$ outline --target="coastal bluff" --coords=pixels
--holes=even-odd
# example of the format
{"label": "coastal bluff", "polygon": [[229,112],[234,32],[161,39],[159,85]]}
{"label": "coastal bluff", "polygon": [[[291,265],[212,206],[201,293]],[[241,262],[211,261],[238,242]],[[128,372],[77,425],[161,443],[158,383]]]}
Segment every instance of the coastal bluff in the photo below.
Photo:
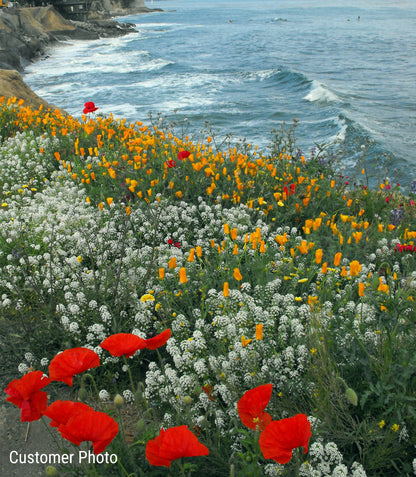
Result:
{"label": "coastal bluff", "polygon": [[47,50],[59,41],[97,39],[103,37],[115,37],[124,35],[134,31],[134,25],[126,23],[120,23],[111,19],[111,17],[153,11],[146,7],[143,0],[136,0],[125,9],[120,2],[113,0],[99,0],[94,3],[94,7],[90,12],[90,18],[86,21],[75,21],[66,19],[51,5],[43,7],[17,7],[0,9],[0,97],[15,97],[24,99],[26,104],[33,106],[47,103],[33,93],[24,83],[20,74],[31,61],[39,59],[47,54]]}
{"label": "coastal bluff", "polygon": [[24,82],[20,73],[15,70],[0,69],[0,97],[4,96],[6,98],[13,98],[24,99],[24,104],[38,110],[40,106],[47,109],[55,109],[55,108],[33,92]]}

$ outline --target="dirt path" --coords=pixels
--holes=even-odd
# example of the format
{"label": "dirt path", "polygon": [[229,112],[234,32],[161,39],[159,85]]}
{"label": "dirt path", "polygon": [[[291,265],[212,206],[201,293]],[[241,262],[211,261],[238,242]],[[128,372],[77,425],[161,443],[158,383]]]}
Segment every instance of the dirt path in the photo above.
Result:
{"label": "dirt path", "polygon": [[13,463],[19,460],[19,455],[28,457],[30,453],[35,456],[36,452],[43,455],[58,452],[58,448],[55,442],[41,421],[37,421],[30,423],[29,428],[26,422],[20,422],[20,410],[13,405],[6,402],[2,395],[2,400],[0,403],[0,476],[5,477],[31,477],[44,476],[47,465],[34,463],[28,464]]}

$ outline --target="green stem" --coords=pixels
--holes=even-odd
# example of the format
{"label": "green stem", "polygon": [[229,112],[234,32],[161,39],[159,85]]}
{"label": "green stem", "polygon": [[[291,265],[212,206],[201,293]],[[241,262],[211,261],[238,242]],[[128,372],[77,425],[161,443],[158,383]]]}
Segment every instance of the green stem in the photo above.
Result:
{"label": "green stem", "polygon": [[117,462],[119,466],[123,472],[125,476],[130,477],[131,473],[130,475],[125,468],[119,460],[117,460]]}
{"label": "green stem", "polygon": [[89,378],[93,385],[95,391],[97,395],[101,410],[104,411],[104,408],[102,403],[100,399],[99,398],[99,391],[95,381],[92,375],[88,373],[85,374],[84,373],[81,379],[81,387],[82,387],[86,378]]}
{"label": "green stem", "polygon": [[125,355],[123,355],[123,359],[126,366],[127,366],[128,376],[129,374],[130,383],[132,388],[131,390],[134,394],[135,392],[135,387],[133,378],[130,367],[128,363],[127,359]]}
{"label": "green stem", "polygon": [[58,448],[62,451],[63,450],[59,444],[58,439],[57,441],[56,437],[54,433],[53,434],[50,428],[45,421],[43,416],[42,415],[41,420],[43,424],[47,430],[48,433],[50,434]]}

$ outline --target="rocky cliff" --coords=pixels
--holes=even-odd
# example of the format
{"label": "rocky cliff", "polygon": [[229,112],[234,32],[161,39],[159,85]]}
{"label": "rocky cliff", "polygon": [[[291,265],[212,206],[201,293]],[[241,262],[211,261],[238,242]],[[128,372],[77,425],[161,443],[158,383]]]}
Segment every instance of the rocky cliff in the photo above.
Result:
{"label": "rocky cliff", "polygon": [[54,109],[54,107],[35,94],[23,81],[21,75],[17,71],[0,69],[0,97],[11,98],[15,97],[24,100],[24,104],[29,106],[34,109],[38,109],[41,105],[46,109]]}
{"label": "rocky cliff", "polygon": [[87,22],[76,22],[65,19],[51,6],[45,7],[19,8],[8,8],[0,10],[0,68],[22,71],[28,62],[44,54],[48,46],[59,40],[70,39],[92,39],[107,36],[116,36],[123,35],[132,30],[132,25],[122,24],[109,20],[98,19]]}
{"label": "rocky cliff", "polygon": [[25,66],[31,61],[40,57],[46,53],[48,47],[61,40],[76,39],[96,39],[102,37],[114,37],[124,35],[134,30],[134,25],[113,21],[108,17],[148,12],[143,0],[134,0],[130,2],[128,8],[123,7],[124,3],[119,0],[95,0],[94,6],[91,10],[90,19],[86,22],[73,21],[66,19],[51,6],[24,8],[6,8],[0,9],[0,96],[23,98],[26,104],[37,107],[42,104],[46,107],[50,106],[35,94],[24,84],[18,71],[22,72]]}

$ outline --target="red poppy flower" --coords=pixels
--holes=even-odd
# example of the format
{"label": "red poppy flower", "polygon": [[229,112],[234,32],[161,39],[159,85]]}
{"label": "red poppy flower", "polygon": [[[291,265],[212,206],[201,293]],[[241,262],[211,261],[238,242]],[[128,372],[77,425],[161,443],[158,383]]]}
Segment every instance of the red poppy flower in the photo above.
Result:
{"label": "red poppy flower", "polygon": [[210,401],[214,401],[215,399],[215,397],[213,393],[214,388],[213,385],[204,385],[203,387],[202,385],[202,390],[206,393]]}
{"label": "red poppy flower", "polygon": [[172,168],[176,167],[176,161],[172,160],[167,160],[169,161],[165,161],[165,163],[168,168]]}
{"label": "red poppy flower", "polygon": [[40,390],[49,384],[53,380],[47,377],[42,371],[32,371],[21,378],[11,381],[5,390],[5,392],[10,396],[6,398],[6,401],[13,403],[21,410],[21,422],[29,422],[40,419],[41,415],[47,406],[47,393]]}
{"label": "red poppy flower", "polygon": [[281,464],[286,464],[292,459],[292,450],[299,447],[304,447],[304,453],[308,452],[308,445],[311,435],[311,425],[305,414],[298,414],[293,417],[271,422],[260,435],[259,442],[263,455],[267,459],[272,459]]}
{"label": "red poppy flower", "polygon": [[172,461],[184,457],[189,457],[209,455],[209,450],[205,445],[201,444],[195,435],[190,431],[186,425],[174,427],[165,430],[161,429],[159,436],[152,440],[148,441],[146,448],[146,457],[150,464],[156,466],[165,466],[170,467]]}
{"label": "red poppy flower", "polygon": [[83,114],[86,114],[94,112],[99,108],[95,106],[94,102],[90,101],[84,104]]}
{"label": "red poppy flower", "polygon": [[246,392],[239,401],[237,405],[240,418],[244,425],[249,428],[263,430],[272,420],[270,414],[263,412],[270,400],[273,386],[272,384],[266,384],[257,387]]}
{"label": "red poppy flower", "polygon": [[71,417],[81,412],[93,410],[91,407],[81,402],[67,401],[57,400],[47,407],[43,414],[51,419],[50,426],[53,427],[58,427],[63,424],[66,424]]}
{"label": "red poppy flower", "polygon": [[73,376],[89,369],[100,365],[100,360],[98,355],[94,351],[87,348],[78,347],[76,348],[68,349],[57,355],[53,358],[49,366],[49,374],[51,378],[57,381],[61,381],[71,386],[73,382]]}
{"label": "red poppy flower", "polygon": [[191,153],[189,151],[183,150],[178,153],[178,159],[181,160],[182,160],[189,157]]}
{"label": "red poppy flower", "polygon": [[91,441],[93,445],[94,453],[98,454],[104,451],[117,434],[119,430],[118,424],[115,420],[105,413],[91,410],[82,411],[70,417],[66,424],[59,425],[58,430],[62,436],[64,438],[77,445],[84,441]]}
{"label": "red poppy flower", "polygon": [[142,349],[146,347],[146,341],[138,336],[134,334],[128,333],[120,333],[109,336],[99,346],[104,349],[109,351],[112,356],[120,356],[124,355],[127,357],[134,355],[137,350]]}
{"label": "red poppy flower", "polygon": [[168,239],[168,242],[166,242],[170,245],[173,245],[174,243],[173,239]]}
{"label": "red poppy flower", "polygon": [[168,340],[171,336],[171,331],[170,329],[166,329],[161,333],[152,338],[151,338],[144,340],[145,342],[145,348],[152,350],[154,350],[164,345]]}
{"label": "red poppy flower", "polygon": [[181,244],[179,242],[175,242],[174,244],[174,248],[175,247],[180,249],[181,248]]}

